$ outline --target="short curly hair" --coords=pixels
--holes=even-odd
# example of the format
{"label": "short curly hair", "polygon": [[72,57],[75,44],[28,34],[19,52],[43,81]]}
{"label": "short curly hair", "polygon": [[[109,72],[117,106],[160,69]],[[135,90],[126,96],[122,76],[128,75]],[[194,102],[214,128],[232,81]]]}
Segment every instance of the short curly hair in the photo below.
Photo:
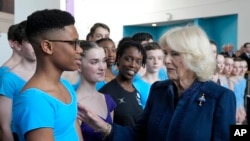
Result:
{"label": "short curly hair", "polygon": [[64,27],[70,25],[74,25],[75,21],[74,17],[69,13],[68,12],[57,9],[46,9],[38,11],[37,11],[33,13],[29,16],[27,18],[27,26],[26,31],[27,37],[31,44],[33,45],[36,43],[38,43],[37,38],[42,36],[46,33],[55,30],[60,29],[64,29]]}
{"label": "short curly hair", "polygon": [[143,58],[142,59],[142,66],[144,67],[146,63],[146,52],[144,48],[139,42],[131,40],[127,40],[129,41],[125,41],[117,48],[116,57],[117,55],[115,62],[116,65],[119,66],[118,62],[118,58],[122,56],[127,49],[131,48],[135,48],[141,53]]}

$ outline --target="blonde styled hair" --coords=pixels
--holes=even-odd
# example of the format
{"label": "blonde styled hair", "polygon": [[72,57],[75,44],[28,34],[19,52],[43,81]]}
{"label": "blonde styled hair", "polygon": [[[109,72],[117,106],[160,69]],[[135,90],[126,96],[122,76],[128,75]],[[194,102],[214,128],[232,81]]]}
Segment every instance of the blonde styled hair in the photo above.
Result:
{"label": "blonde styled hair", "polygon": [[216,61],[212,52],[212,49],[208,38],[206,34],[199,26],[193,25],[192,26],[178,27],[173,28],[168,31],[160,38],[159,42],[160,46],[164,48],[166,46],[167,46],[173,50],[182,54],[183,54],[183,57],[184,65],[196,74],[198,80],[203,82],[206,81],[211,80],[212,75],[213,75],[216,68]]}

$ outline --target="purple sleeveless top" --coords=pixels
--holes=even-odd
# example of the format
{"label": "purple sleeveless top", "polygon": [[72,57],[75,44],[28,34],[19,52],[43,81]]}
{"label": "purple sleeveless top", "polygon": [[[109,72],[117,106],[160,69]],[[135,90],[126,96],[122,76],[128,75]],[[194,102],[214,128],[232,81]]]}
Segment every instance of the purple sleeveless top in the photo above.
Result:
{"label": "purple sleeveless top", "polygon": [[[83,135],[84,141],[102,141],[103,136],[102,135],[101,133],[97,132],[96,132],[90,127],[88,125],[84,123],[82,123],[81,126],[81,130]],[[106,119],[101,118],[108,123],[112,124],[111,112],[115,110],[116,104],[113,99],[109,95],[105,94],[105,98],[108,110],[108,114],[106,118]]]}

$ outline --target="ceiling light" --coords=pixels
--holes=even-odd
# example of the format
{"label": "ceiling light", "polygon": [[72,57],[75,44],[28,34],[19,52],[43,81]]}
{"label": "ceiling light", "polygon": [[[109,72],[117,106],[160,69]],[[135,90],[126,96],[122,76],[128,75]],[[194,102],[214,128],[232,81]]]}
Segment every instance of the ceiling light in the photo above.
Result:
{"label": "ceiling light", "polygon": [[153,28],[154,27],[158,25],[155,23],[152,24]]}

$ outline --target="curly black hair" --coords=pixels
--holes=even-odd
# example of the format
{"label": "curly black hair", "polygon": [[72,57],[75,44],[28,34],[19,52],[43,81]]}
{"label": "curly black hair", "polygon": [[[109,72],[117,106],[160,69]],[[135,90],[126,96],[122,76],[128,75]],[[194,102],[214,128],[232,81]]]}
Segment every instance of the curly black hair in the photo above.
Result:
{"label": "curly black hair", "polygon": [[68,12],[57,9],[46,9],[38,11],[37,11],[33,13],[29,16],[27,18],[27,25],[26,32],[28,39],[29,40],[31,44],[36,42],[37,37],[43,36],[43,34],[49,31],[52,31],[56,29],[64,29],[64,27],[70,25],[74,25],[75,21],[74,17],[69,13]]}
{"label": "curly black hair", "polygon": [[142,66],[144,67],[146,63],[146,52],[144,48],[139,42],[131,40],[127,40],[129,41],[125,41],[122,43],[120,45],[117,49],[115,64],[117,64],[117,67],[118,66],[120,65],[116,63],[118,62],[119,55],[120,56],[122,56],[124,54],[125,50],[129,49],[130,48],[136,48],[140,53],[141,51],[141,53],[143,57],[142,62]]}

